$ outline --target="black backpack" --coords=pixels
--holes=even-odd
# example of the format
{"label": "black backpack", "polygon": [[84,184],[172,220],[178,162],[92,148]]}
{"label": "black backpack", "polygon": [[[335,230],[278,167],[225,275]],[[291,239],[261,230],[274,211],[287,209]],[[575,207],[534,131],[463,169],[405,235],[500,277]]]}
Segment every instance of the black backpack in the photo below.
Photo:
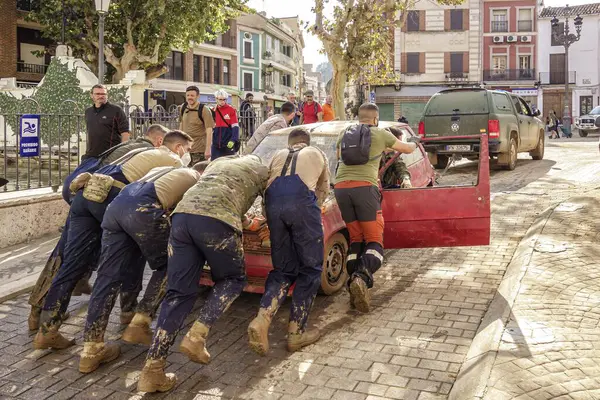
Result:
{"label": "black backpack", "polygon": [[[203,113],[203,109],[206,105],[202,103],[199,103],[198,111],[197,109],[199,119],[201,120],[204,125]],[[183,104],[181,108],[180,117],[182,118],[188,106],[187,102]],[[211,112],[213,118],[213,122],[215,119],[215,112],[214,110],[209,108]]]}
{"label": "black backpack", "polygon": [[371,139],[371,135],[370,126],[365,124],[351,125],[344,131],[341,142],[341,160],[346,165],[363,165],[368,163],[371,159],[375,159],[380,156],[380,154],[370,159]]}

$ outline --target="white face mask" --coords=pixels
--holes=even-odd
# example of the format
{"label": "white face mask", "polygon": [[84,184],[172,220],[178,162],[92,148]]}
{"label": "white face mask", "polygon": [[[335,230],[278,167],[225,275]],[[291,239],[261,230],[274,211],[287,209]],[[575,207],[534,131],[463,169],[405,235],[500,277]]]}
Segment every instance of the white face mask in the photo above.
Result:
{"label": "white face mask", "polygon": [[189,152],[186,152],[182,157],[181,155],[181,159],[183,166],[188,166],[191,162],[191,156]]}

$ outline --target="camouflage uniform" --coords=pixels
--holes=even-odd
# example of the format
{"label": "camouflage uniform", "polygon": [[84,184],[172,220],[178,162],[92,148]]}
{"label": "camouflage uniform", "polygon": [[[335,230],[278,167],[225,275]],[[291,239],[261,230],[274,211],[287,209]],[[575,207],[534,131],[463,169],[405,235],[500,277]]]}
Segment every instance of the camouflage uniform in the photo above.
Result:
{"label": "camouflage uniform", "polygon": [[[400,155],[388,168],[385,172],[381,180],[382,187],[385,188],[399,187],[404,179],[410,179],[411,177],[410,173],[404,161],[403,162]],[[395,153],[393,152],[389,152],[382,157],[380,164],[380,169],[383,167],[394,157]]]}
{"label": "camouflage uniform", "polygon": [[203,325],[206,332],[241,293],[246,283],[242,242],[242,219],[255,200],[265,189],[268,177],[268,168],[259,161],[258,156],[224,156],[210,163],[197,184],[188,191],[173,212],[171,235],[169,242],[169,256],[167,272],[167,293],[162,305],[153,342],[146,360],[165,360],[180,328],[195,303],[200,287],[199,283],[203,265],[208,262],[212,279],[215,284],[200,310],[200,314],[194,326]]}

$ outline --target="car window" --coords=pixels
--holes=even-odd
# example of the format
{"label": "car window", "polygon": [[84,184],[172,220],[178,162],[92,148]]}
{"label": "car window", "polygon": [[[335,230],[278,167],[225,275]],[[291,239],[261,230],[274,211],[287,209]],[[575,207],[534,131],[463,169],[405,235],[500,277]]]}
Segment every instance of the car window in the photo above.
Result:
{"label": "car window", "polygon": [[599,115],[600,113],[600,106],[598,106],[594,108],[589,114],[590,115]]}
{"label": "car window", "polygon": [[[401,158],[405,163],[408,166],[418,162],[419,161],[423,158],[423,156],[419,148],[412,153],[410,154],[401,154]],[[407,129],[403,127],[399,129],[402,131],[402,140],[406,142],[411,136],[413,136],[411,132]]]}
{"label": "car window", "polygon": [[434,116],[460,114],[485,114],[489,113],[488,107],[487,92],[484,90],[470,90],[468,91],[457,91],[439,92],[432,97],[426,105],[425,116]]}
{"label": "car window", "polygon": [[532,117],[533,117],[533,114],[529,106],[523,99],[519,98],[518,98],[520,102],[525,115]]}
{"label": "car window", "polygon": [[518,114],[524,115],[525,113],[519,100],[517,97],[511,96],[511,100],[512,100],[516,110]]}
{"label": "car window", "polygon": [[512,113],[513,109],[509,98],[507,95],[499,93],[493,93],[492,96],[496,109],[505,112]]}

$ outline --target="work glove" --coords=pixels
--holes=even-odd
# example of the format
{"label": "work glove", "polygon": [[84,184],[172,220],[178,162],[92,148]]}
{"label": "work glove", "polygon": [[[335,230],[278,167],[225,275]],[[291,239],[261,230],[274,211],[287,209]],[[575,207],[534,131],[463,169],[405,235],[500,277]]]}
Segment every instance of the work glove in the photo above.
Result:
{"label": "work glove", "polygon": [[411,143],[417,143],[415,144],[421,143],[421,138],[418,136],[412,136],[407,139],[407,142]]}
{"label": "work glove", "polygon": [[236,142],[230,141],[227,143],[227,147],[230,149],[232,149],[234,147],[235,143]]}
{"label": "work glove", "polygon": [[265,222],[265,218],[263,217],[255,217],[251,218],[246,218],[242,225],[243,229],[253,232],[257,232],[262,226]]}
{"label": "work glove", "polygon": [[405,178],[402,180],[401,187],[402,188],[407,189],[412,188],[412,186],[411,182],[409,178]]}

